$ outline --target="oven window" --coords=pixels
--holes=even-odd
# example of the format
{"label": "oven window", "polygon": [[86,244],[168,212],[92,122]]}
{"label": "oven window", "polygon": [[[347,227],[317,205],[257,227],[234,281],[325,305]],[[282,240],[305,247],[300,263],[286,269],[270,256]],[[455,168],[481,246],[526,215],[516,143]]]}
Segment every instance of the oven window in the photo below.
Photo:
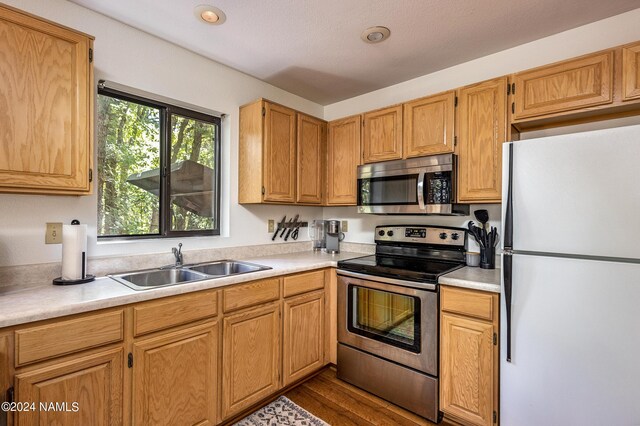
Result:
{"label": "oven window", "polygon": [[358,194],[359,200],[358,204],[363,206],[372,205],[417,205],[417,190],[418,174],[412,174],[408,175],[404,175],[375,178],[359,179],[358,182],[359,189]]}
{"label": "oven window", "polygon": [[393,345],[416,353],[420,353],[420,299],[416,297],[354,285],[349,285],[348,298],[348,328],[350,332]]}

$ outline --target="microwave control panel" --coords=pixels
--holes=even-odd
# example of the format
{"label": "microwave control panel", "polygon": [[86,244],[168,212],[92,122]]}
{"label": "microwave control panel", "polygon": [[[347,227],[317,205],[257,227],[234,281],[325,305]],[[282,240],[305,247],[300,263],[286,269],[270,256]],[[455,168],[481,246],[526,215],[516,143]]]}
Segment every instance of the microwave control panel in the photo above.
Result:
{"label": "microwave control panel", "polygon": [[455,228],[424,226],[377,226],[375,237],[376,242],[398,242],[419,243],[435,245],[464,246],[466,238],[466,233],[465,229]]}

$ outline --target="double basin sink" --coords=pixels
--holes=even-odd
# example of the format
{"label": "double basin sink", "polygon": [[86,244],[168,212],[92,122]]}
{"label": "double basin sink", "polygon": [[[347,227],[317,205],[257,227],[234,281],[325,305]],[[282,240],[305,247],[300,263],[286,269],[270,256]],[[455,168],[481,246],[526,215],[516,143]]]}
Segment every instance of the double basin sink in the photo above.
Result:
{"label": "double basin sink", "polygon": [[230,276],[272,269],[271,267],[240,261],[227,260],[213,262],[156,269],[125,273],[114,275],[109,275],[109,277],[135,290],[145,290],[153,288],[162,287]]}

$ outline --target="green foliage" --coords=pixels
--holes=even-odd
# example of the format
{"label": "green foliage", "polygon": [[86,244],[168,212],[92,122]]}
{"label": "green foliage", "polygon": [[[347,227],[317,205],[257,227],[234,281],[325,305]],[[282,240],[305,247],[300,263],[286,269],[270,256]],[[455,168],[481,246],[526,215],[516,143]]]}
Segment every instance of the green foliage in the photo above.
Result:
{"label": "green foliage", "polygon": [[[160,110],[155,108],[99,94],[97,134],[98,158],[98,236],[159,234],[160,228],[159,178],[157,188],[144,190],[126,180],[132,175],[153,170],[158,171],[160,166]],[[215,125],[180,116],[173,115],[171,121],[171,163],[186,160],[191,160],[213,169],[215,165]],[[201,216],[171,203],[171,230],[195,230],[212,229],[215,225],[214,218]]]}

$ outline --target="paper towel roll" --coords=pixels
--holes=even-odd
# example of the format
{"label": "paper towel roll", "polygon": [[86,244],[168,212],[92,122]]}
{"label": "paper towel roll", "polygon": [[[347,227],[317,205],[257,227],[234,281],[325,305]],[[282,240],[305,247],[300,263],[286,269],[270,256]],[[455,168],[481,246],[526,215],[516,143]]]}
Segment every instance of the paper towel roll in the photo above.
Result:
{"label": "paper towel roll", "polygon": [[63,225],[62,248],[62,280],[77,280],[84,279],[86,275],[86,261],[87,239],[87,225]]}

